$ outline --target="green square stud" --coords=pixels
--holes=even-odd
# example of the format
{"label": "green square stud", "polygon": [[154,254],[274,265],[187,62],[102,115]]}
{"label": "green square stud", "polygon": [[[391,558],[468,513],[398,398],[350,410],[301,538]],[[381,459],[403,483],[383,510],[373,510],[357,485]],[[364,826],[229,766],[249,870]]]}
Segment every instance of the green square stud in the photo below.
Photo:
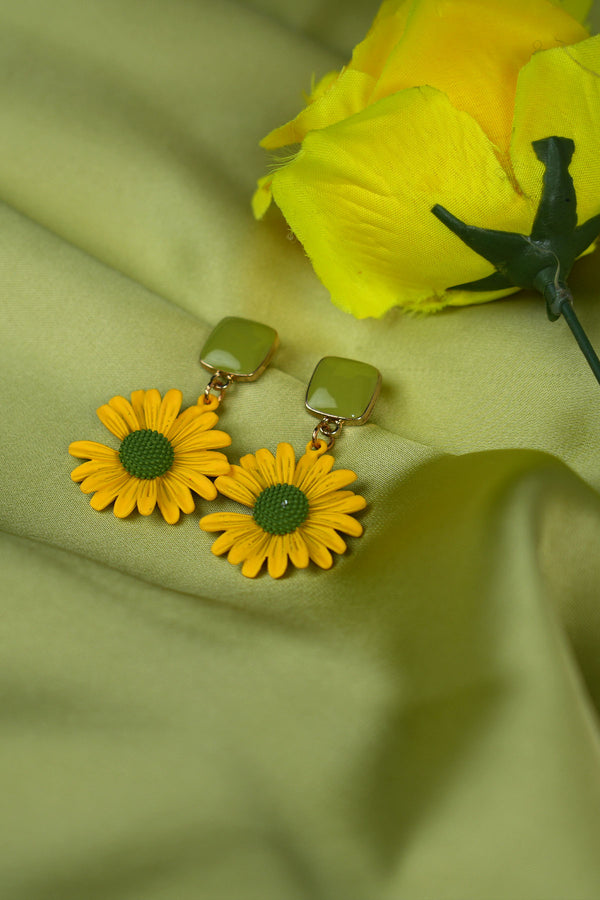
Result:
{"label": "green square stud", "polygon": [[254,381],[262,374],[278,346],[278,335],[274,329],[264,324],[238,317],[228,317],[221,320],[215,327],[204,344],[200,360],[202,366],[212,373],[219,372],[233,376],[234,381]]}
{"label": "green square stud", "polygon": [[349,424],[362,424],[367,421],[379,393],[381,382],[381,376],[378,370],[369,364],[354,360],[336,357],[325,357],[318,364],[309,383],[306,396],[306,407],[309,412],[317,416],[342,420]]}

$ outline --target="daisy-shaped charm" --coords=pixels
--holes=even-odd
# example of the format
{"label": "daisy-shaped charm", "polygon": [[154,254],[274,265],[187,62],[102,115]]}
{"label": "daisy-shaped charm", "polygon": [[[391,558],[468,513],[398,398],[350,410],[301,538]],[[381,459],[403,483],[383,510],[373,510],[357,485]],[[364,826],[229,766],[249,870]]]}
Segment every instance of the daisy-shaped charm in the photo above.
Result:
{"label": "daisy-shaped charm", "polygon": [[239,466],[232,466],[229,474],[218,477],[215,483],[221,493],[251,509],[251,514],[223,512],[203,516],[199,527],[208,532],[223,531],[211,548],[216,556],[228,552],[228,561],[235,565],[242,563],[242,574],[252,578],[258,574],[267,559],[269,575],[279,579],[285,572],[289,563],[298,568],[306,568],[311,560],[324,569],[330,568],[333,561],[331,552],[344,553],[347,545],[338,532],[360,537],[363,527],[351,515],[367,506],[364,498],[344,488],[356,480],[356,474],[348,469],[331,472],[335,459],[326,453],[327,445],[321,440],[316,450],[310,442],[305,453],[296,464],[293,448],[287,443],[279,443],[275,458],[266,448],[242,457]]}
{"label": "daisy-shaped charm", "polygon": [[72,471],[71,476],[85,494],[94,492],[89,504],[96,510],[102,510],[114,502],[114,516],[126,518],[136,507],[141,515],[150,515],[157,505],[167,523],[175,524],[182,513],[192,513],[195,507],[192,491],[207,500],[214,500],[218,493],[213,482],[207,476],[221,475],[229,471],[230,465],[225,454],[215,451],[231,444],[230,435],[213,429],[219,418],[213,411],[217,404],[215,400],[193,406],[180,413],[182,395],[179,390],[169,390],[162,399],[157,389],[147,391],[139,390],[131,393],[131,402],[117,395],[97,410],[98,418],[121,443],[118,450],[92,441],[77,441],[70,444],[69,453],[78,458],[88,460]]}

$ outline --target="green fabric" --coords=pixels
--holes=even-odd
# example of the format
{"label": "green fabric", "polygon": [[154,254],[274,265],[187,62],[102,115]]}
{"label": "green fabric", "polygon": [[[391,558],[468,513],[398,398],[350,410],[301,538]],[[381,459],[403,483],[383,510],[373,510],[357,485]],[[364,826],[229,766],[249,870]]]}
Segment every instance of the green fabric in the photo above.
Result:
{"label": "green fabric", "polygon": [[[600,416],[600,394],[563,321],[548,323],[542,298],[523,293],[488,305],[412,319],[394,311],[383,320],[356,321],[334,308],[276,210],[257,225],[248,206],[255,179],[266,170],[258,139],[296,112],[311,78],[341,65],[377,8],[367,0],[247,0],[61,0],[0,3],[2,146],[0,150],[3,446],[2,485],[2,819],[0,896],[19,900],[595,900],[600,896],[600,760],[597,713],[600,702]],[[334,448],[338,467],[352,467],[369,506],[359,517],[366,531],[330,571],[294,571],[282,580],[248,579],[209,550],[213,537],[198,529],[199,516],[234,504],[198,502],[196,511],[171,528],[157,514],[118,521],[110,510],[97,514],[68,475],[77,464],[66,452],[73,439],[113,443],[94,411],[116,393],[178,387],[193,404],[208,380],[197,359],[210,330],[224,314],[257,319],[278,329],[282,346],[259,381],[228,390],[219,425],[233,435],[230,459],[286,439],[301,453],[315,424],[304,408],[305,386],[319,358],[328,355],[361,359],[381,369],[384,388],[368,425],[346,430]],[[596,347],[600,347],[599,253],[578,262],[570,279],[580,317]]]}

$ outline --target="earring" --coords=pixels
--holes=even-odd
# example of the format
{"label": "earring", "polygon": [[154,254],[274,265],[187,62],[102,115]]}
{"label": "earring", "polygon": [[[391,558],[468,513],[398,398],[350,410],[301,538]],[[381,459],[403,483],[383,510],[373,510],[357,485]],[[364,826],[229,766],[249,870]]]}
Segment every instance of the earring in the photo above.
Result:
{"label": "earring", "polygon": [[357,537],[363,533],[362,525],[351,515],[366,507],[366,499],[346,489],[357,477],[353,471],[344,469],[332,471],[334,459],[330,452],[343,426],[364,424],[369,418],[380,389],[381,375],[377,369],[366,363],[335,357],[326,357],[319,362],[309,383],[305,403],[307,411],[320,419],[304,452],[297,462],[290,443],[278,443],[275,456],[265,448],[242,457],[239,465],[232,466],[229,474],[219,476],[215,482],[217,491],[251,509],[251,514],[222,512],[206,515],[200,521],[200,527],[207,532],[223,532],[212,545],[214,555],[228,554],[227,559],[233,566],[242,563],[242,574],[252,578],[258,575],[266,559],[270,577],[279,578],[284,574],[289,562],[297,568],[306,568],[311,560],[322,569],[331,568],[333,561],[332,552],[343,554],[347,545],[338,532]]}
{"label": "earring", "polygon": [[130,401],[118,395],[96,410],[100,421],[121,442],[118,450],[93,441],[75,441],[67,448],[74,457],[87,460],[72,471],[71,476],[85,494],[94,493],[89,504],[99,512],[114,502],[113,512],[117,518],[126,518],[136,507],[141,515],[150,515],[157,505],[166,523],[176,524],[182,512],[188,514],[194,511],[195,505],[192,492],[209,501],[216,499],[217,491],[211,478],[229,472],[230,464],[225,454],[219,451],[231,444],[231,437],[224,431],[214,430],[219,418],[216,413],[226,391],[234,381],[253,381],[264,371],[278,344],[278,335],[272,328],[246,319],[229,317],[222,320],[210,334],[202,350],[200,363],[213,374],[197,404],[181,412],[182,392],[175,389],[167,391],[163,398],[157,389],[133,391]]}

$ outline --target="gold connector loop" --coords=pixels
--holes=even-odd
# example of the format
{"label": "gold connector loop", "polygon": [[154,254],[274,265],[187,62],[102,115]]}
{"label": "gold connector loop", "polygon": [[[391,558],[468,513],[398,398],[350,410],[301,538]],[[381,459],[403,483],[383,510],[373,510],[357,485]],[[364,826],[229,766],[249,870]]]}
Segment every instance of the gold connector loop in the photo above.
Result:
{"label": "gold connector loop", "polygon": [[315,450],[320,448],[320,441],[324,439],[327,445],[327,450],[331,449],[342,430],[343,424],[343,420],[324,417],[317,425],[313,431],[312,438],[312,445]]}
{"label": "gold connector loop", "polygon": [[219,404],[222,402],[223,396],[234,380],[234,376],[228,373],[218,371],[213,374],[204,391],[204,403],[208,405],[211,401],[211,397],[216,397]]}

